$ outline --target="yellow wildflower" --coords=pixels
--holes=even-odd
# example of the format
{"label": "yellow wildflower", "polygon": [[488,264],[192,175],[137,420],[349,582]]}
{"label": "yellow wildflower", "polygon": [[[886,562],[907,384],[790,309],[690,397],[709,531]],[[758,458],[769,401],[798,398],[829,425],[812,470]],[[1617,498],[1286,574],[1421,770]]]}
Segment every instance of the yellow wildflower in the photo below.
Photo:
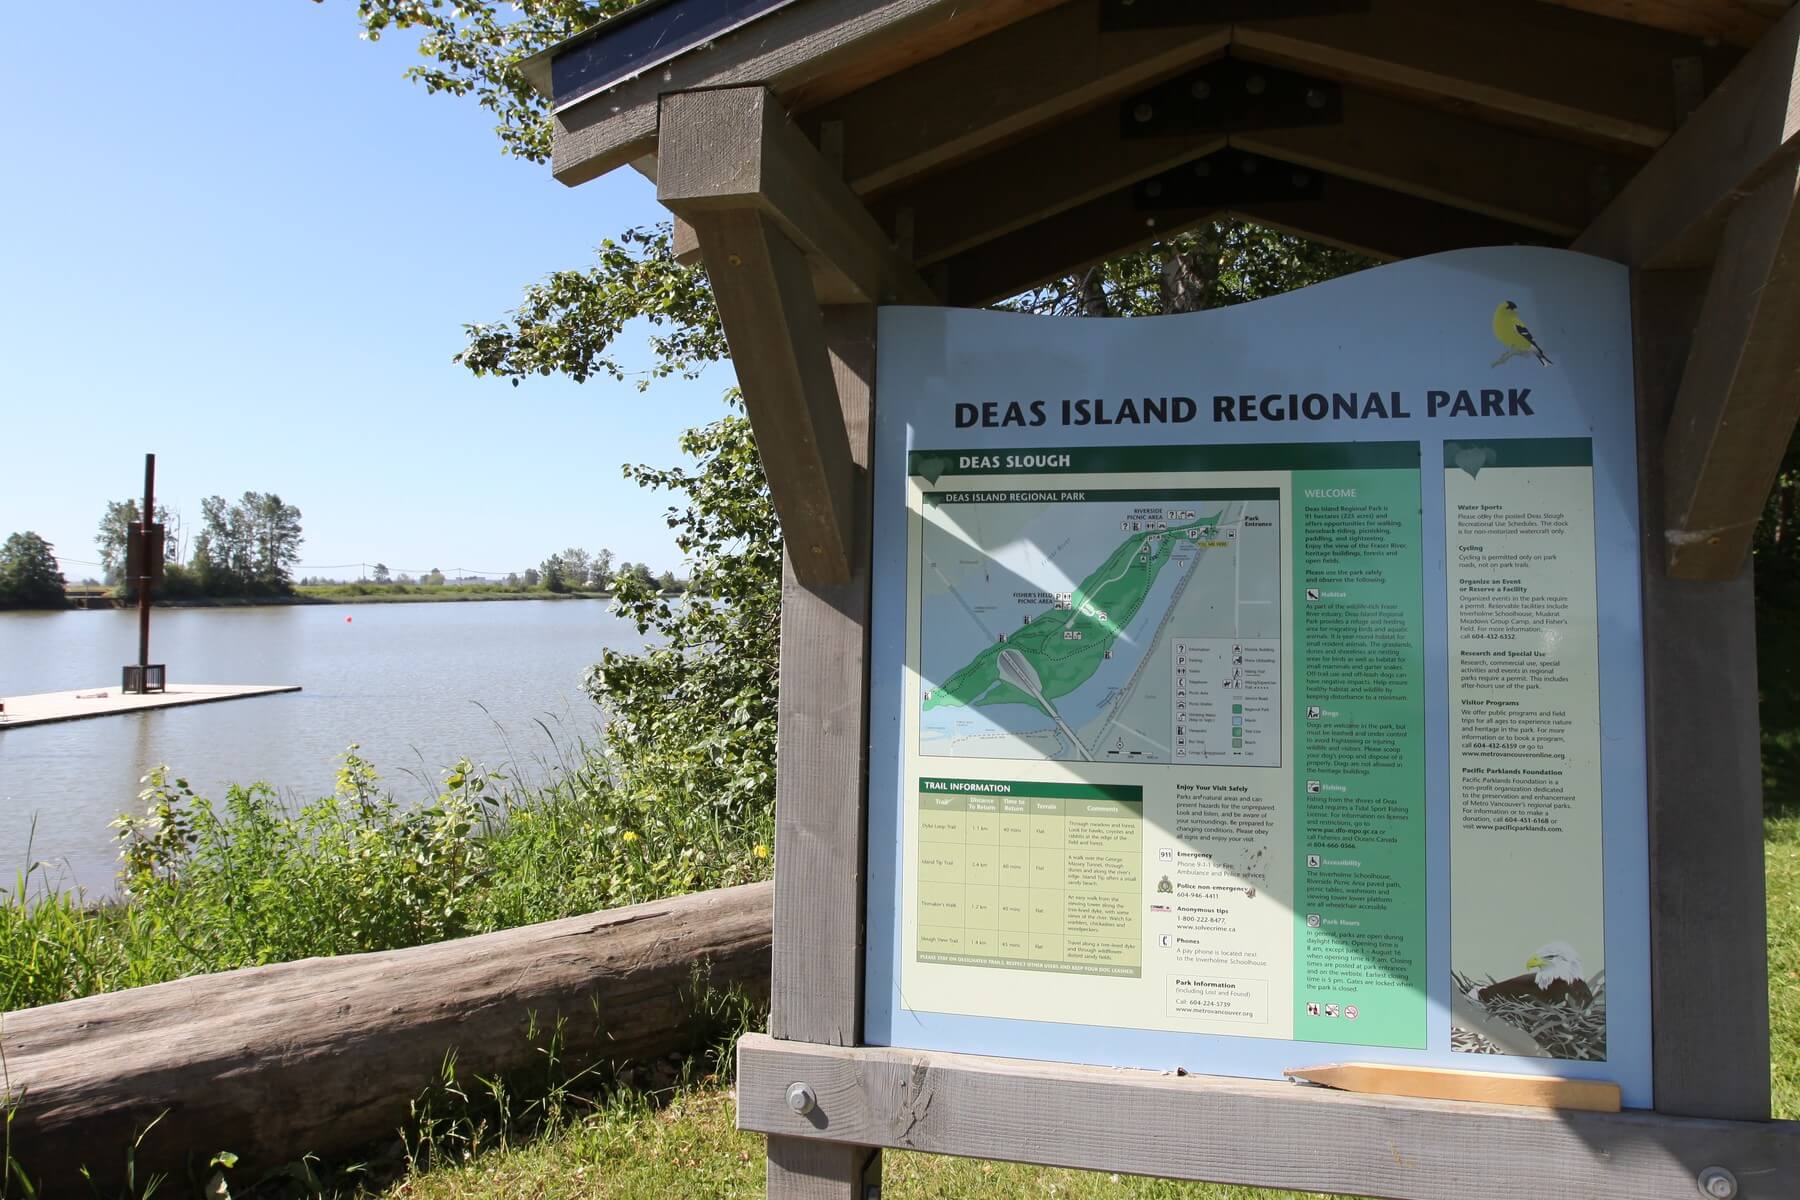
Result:
{"label": "yellow wildflower", "polygon": [[767,859],[770,854],[770,848],[765,844],[758,843],[754,848],[754,856],[759,859]]}
{"label": "yellow wildflower", "polygon": [[621,837],[626,844],[631,844],[639,841],[639,835],[634,831],[626,830]]}

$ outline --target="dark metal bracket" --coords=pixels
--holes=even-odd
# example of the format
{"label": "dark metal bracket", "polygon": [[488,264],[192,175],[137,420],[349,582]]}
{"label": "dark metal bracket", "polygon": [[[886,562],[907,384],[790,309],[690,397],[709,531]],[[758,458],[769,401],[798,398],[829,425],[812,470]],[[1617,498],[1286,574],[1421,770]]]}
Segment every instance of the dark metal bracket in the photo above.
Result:
{"label": "dark metal bracket", "polygon": [[1236,204],[1324,199],[1325,181],[1320,172],[1228,147],[1141,182],[1133,188],[1134,208],[1147,214],[1179,209],[1225,207]]}
{"label": "dark metal bracket", "polygon": [[1161,137],[1335,124],[1342,121],[1341,87],[1333,82],[1226,56],[1125,99],[1120,106],[1120,136],[1127,138]]}
{"label": "dark metal bracket", "polygon": [[1100,10],[1100,29],[1102,33],[1163,28],[1174,28],[1213,23],[1369,12],[1372,0],[1103,0]]}

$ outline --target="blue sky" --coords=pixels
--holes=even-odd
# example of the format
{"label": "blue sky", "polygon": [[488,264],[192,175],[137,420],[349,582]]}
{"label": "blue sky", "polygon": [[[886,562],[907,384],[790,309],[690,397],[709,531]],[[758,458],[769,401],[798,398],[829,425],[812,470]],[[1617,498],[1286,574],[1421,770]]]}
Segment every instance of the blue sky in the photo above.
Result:
{"label": "blue sky", "polygon": [[[547,167],[503,156],[487,113],[471,101],[430,95],[401,76],[417,58],[408,36],[361,42],[351,0],[189,0],[165,5],[117,1],[85,7],[79,29],[56,4],[12,8],[0,52],[11,101],[0,109],[0,360],[0,532],[38,530],[69,560],[95,560],[92,532],[106,501],[141,491],[142,453],[158,453],[159,494],[196,524],[201,496],[272,490],[304,511],[303,568],[381,560],[398,569],[520,570],[563,546],[604,547],[662,570],[679,562],[658,496],[620,478],[622,462],[673,463],[679,431],[719,415],[730,369],[719,365],[695,382],[661,381],[643,395],[631,383],[479,380],[452,363],[464,322],[499,318],[516,304],[522,285],[555,269],[584,265],[601,237],[662,216],[649,184],[628,170],[571,190],[553,181]],[[649,361],[634,337],[627,362]],[[71,579],[97,571],[68,561]]]}

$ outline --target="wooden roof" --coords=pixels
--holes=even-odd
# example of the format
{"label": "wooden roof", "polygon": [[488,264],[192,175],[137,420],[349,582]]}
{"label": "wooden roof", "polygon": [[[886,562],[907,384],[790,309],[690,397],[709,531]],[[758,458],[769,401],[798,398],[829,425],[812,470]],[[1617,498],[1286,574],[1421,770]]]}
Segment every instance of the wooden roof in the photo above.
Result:
{"label": "wooden roof", "polygon": [[682,0],[660,0],[596,28],[532,60],[528,71],[555,104],[554,175],[572,185],[628,163],[656,174],[659,97],[677,91],[760,83],[841,169],[848,186],[948,303],[982,303],[1225,211],[1388,258],[1496,242],[1572,243],[1790,5],[1788,0],[1207,0]]}
{"label": "wooden roof", "polygon": [[656,180],[659,199],[676,214],[677,253],[707,266],[785,530],[811,549],[795,569],[805,579],[846,579],[859,512],[830,351],[835,306],[892,303],[983,305],[1227,212],[1387,259],[1507,242],[1567,246],[1632,265],[1645,296],[1664,284],[1699,297],[1681,375],[1662,462],[1668,570],[1687,578],[1729,579],[1738,569],[1800,407],[1800,15],[1786,0],[745,0],[655,0],[533,59],[526,71],[554,100],[553,173],[571,185],[628,164]]}

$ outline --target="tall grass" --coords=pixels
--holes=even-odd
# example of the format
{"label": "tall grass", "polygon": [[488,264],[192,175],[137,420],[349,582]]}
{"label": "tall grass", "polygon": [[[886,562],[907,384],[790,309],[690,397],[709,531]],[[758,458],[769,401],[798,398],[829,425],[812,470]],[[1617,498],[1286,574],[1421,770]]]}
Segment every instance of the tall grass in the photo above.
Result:
{"label": "tall grass", "polygon": [[773,813],[727,812],[704,799],[627,785],[596,752],[584,745],[559,755],[546,784],[532,789],[464,760],[447,769],[423,804],[401,803],[354,746],[344,755],[332,794],[299,805],[286,802],[266,784],[235,785],[215,804],[163,767],[146,776],[140,811],[116,821],[121,864],[119,896],[101,904],[62,886],[43,866],[28,866],[0,891],[0,1010],[11,1010],[200,973],[309,957],[418,945],[769,876]]}

